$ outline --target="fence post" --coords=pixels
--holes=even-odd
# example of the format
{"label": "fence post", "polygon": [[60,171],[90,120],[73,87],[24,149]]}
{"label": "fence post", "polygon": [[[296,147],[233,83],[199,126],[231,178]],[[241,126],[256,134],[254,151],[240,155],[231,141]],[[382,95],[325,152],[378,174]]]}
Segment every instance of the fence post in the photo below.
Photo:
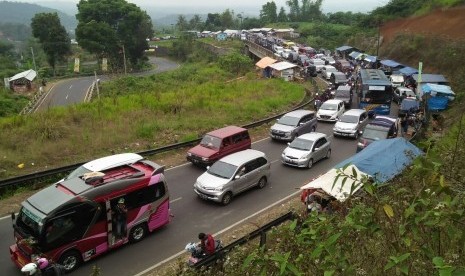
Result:
{"label": "fence post", "polygon": [[262,247],[266,245],[266,231],[261,231],[260,234],[260,247]]}

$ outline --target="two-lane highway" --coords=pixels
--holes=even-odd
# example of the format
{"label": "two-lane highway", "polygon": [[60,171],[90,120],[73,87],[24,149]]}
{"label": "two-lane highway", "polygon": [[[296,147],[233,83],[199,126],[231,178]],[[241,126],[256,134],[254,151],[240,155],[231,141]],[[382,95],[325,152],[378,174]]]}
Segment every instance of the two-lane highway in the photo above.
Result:
{"label": "two-lane highway", "polygon": [[[125,246],[85,264],[71,275],[89,275],[93,265],[100,267],[103,275],[134,275],[150,267],[183,250],[186,243],[197,240],[197,234],[202,231],[216,233],[256,213],[296,192],[298,188],[310,180],[327,171],[336,164],[355,153],[356,141],[351,139],[332,138],[332,157],[328,160],[323,160],[317,163],[310,169],[299,169],[282,165],[280,161],[281,153],[287,144],[264,139],[253,144],[253,148],[265,152],[272,162],[270,179],[267,186],[263,190],[253,189],[234,198],[230,205],[224,206],[199,199],[193,191],[193,185],[196,179],[204,170],[190,164],[186,164],[166,171],[166,176],[170,190],[171,204],[171,211],[174,216],[170,224],[162,229],[151,234],[144,240],[139,243]],[[21,275],[17,269],[9,259],[7,247],[13,243],[11,220],[5,219],[0,221],[0,233],[3,237],[0,243],[2,250],[0,254],[0,267],[9,275]],[[316,131],[332,135],[333,124],[319,123]]]}

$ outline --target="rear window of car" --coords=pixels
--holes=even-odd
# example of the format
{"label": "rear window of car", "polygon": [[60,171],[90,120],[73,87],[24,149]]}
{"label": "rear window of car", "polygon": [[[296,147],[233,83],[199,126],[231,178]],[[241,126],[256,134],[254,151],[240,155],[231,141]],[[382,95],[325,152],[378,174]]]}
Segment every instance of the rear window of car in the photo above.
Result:
{"label": "rear window of car", "polygon": [[227,179],[231,178],[234,174],[237,169],[237,166],[221,161],[217,161],[209,168],[207,172],[212,175]]}

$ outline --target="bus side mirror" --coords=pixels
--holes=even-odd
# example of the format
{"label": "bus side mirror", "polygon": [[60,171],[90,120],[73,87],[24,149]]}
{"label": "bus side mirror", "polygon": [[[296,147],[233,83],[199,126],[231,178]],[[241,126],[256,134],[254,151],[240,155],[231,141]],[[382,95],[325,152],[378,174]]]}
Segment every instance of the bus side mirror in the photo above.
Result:
{"label": "bus side mirror", "polygon": [[15,220],[16,217],[14,212],[11,212],[11,218],[14,224]]}

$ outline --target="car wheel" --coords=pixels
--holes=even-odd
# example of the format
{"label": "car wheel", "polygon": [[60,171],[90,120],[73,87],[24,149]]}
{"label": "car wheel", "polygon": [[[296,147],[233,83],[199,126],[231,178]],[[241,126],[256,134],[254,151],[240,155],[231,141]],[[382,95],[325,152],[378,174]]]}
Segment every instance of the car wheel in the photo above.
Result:
{"label": "car wheel", "polygon": [[310,159],[307,165],[307,168],[310,168],[308,169],[312,168],[313,164],[313,159]]}
{"label": "car wheel", "polygon": [[141,224],[137,225],[131,229],[129,237],[130,242],[134,243],[138,242],[143,239],[146,235],[148,231],[146,225],[144,224]]}
{"label": "car wheel", "polygon": [[221,201],[221,202],[223,205],[227,205],[231,202],[232,198],[232,194],[231,192],[227,192],[223,197]]}
{"label": "car wheel", "polygon": [[327,159],[329,159],[331,155],[331,150],[330,148],[327,152],[326,156],[324,157]]}
{"label": "car wheel", "polygon": [[257,186],[258,186],[259,189],[261,189],[265,187],[267,183],[267,181],[266,177],[264,177],[260,178],[260,179]]}
{"label": "car wheel", "polygon": [[67,273],[72,271],[76,269],[80,264],[82,260],[80,255],[78,251],[69,251],[63,254],[60,258],[58,262],[58,263],[62,265]]}

